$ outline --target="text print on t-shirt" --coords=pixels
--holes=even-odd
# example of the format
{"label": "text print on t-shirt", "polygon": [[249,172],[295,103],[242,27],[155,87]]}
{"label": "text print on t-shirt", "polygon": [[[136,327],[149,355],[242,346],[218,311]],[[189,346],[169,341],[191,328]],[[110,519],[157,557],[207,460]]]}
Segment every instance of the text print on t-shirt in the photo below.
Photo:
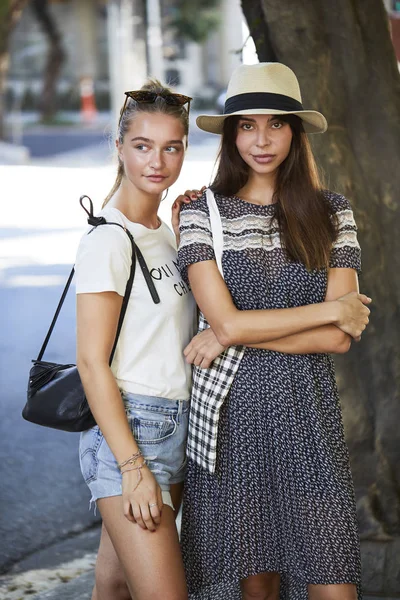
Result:
{"label": "text print on t-shirt", "polygon": [[[170,264],[166,263],[162,266],[151,269],[150,273],[153,279],[159,281],[165,278],[175,277],[176,275],[174,272],[175,269],[180,277],[180,272],[176,261],[172,260]],[[178,282],[173,285],[175,291],[179,296],[183,296],[187,294],[192,290],[182,279]]]}

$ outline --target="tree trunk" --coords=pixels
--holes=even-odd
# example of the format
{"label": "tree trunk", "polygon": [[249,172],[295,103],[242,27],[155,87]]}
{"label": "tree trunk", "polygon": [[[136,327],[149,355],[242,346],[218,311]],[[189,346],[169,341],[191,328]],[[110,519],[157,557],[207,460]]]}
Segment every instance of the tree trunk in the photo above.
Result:
{"label": "tree trunk", "polygon": [[242,0],[242,9],[247,22],[250,33],[256,46],[258,58],[260,62],[276,62],[277,58],[270,39],[268,24],[264,17],[262,5],[262,0]]}
{"label": "tree trunk", "polygon": [[32,0],[32,7],[35,15],[42,27],[44,32],[48,39],[49,43],[49,48],[47,62],[45,70],[43,86],[40,107],[43,121],[49,120],[53,118],[56,112],[56,86],[63,62],[65,61],[65,54],[61,42],[61,36],[58,30],[57,25],[49,9],[49,5],[48,0]]}
{"label": "tree trunk", "polygon": [[9,56],[8,45],[10,36],[19,19],[28,0],[2,0],[0,3],[0,139],[4,139],[6,134],[4,125],[5,109],[5,100],[6,83],[9,65]]}
{"label": "tree trunk", "polygon": [[[381,0],[309,0],[300,4],[295,0],[242,0],[244,15],[252,15],[256,4],[261,4],[265,29],[274,59],[291,67],[299,78],[304,107],[319,110],[326,115],[329,125],[328,132],[322,136],[311,136],[317,159],[325,171],[327,186],[346,195],[353,203],[363,255],[363,272],[360,279],[360,289],[374,299],[370,324],[363,336],[363,340],[337,361],[339,386],[357,496],[361,531],[364,538],[383,539],[400,533],[400,451],[398,443],[400,416],[400,311],[398,302],[400,297],[400,235],[399,177],[400,135],[400,79],[389,32],[388,19]],[[267,44],[262,42],[259,56],[264,57]],[[254,36],[256,47],[260,29],[257,25]],[[248,22],[251,34],[254,26],[251,17]]]}

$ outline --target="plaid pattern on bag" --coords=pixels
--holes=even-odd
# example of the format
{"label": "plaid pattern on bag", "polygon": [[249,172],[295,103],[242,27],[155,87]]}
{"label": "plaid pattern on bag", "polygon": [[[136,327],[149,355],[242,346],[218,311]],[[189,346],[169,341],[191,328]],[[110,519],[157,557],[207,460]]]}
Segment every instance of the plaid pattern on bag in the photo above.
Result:
{"label": "plaid pattern on bag", "polygon": [[[193,378],[188,436],[187,455],[201,467],[213,473],[216,467],[218,426],[220,409],[229,391],[245,350],[244,346],[231,346],[214,360],[210,368],[204,369],[193,367]],[[199,332],[206,329],[210,326],[200,311],[199,324]]]}

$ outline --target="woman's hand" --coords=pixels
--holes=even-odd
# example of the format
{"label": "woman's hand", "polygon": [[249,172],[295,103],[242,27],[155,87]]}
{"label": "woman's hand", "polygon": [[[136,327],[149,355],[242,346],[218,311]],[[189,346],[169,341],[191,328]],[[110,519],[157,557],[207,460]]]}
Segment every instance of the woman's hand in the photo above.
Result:
{"label": "woman's hand", "polygon": [[201,197],[203,193],[207,186],[203,186],[200,190],[186,190],[184,194],[177,197],[172,206],[172,214],[171,221],[172,225],[176,238],[177,242],[177,246],[179,246],[179,216],[181,207],[183,203],[187,204]]}
{"label": "woman's hand", "polygon": [[204,369],[209,368],[215,358],[225,351],[226,347],[222,346],[218,341],[212,329],[208,328],[195,336],[184,350],[184,354],[187,362]]}
{"label": "woman's hand", "polygon": [[339,310],[339,318],[333,323],[343,331],[351,336],[355,341],[359,341],[364,330],[369,322],[369,317],[370,311],[366,305],[372,302],[370,298],[363,294],[355,292],[351,292],[337,299]]}
{"label": "woman's hand", "polygon": [[138,485],[138,470],[124,472],[122,476],[122,492],[124,515],[130,521],[137,524],[143,529],[147,529],[154,532],[161,522],[161,514],[163,503],[161,489],[150,469],[145,465],[141,470],[141,479]]}

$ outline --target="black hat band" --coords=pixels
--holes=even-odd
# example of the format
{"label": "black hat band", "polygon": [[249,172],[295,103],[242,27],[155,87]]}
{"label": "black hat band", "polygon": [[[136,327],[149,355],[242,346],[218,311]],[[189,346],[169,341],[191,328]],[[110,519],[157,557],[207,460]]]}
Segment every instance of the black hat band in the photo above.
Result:
{"label": "black hat band", "polygon": [[230,114],[244,110],[261,109],[270,109],[286,111],[304,111],[302,103],[288,96],[282,94],[263,92],[254,92],[252,93],[238,94],[226,100],[224,110],[224,114]]}

